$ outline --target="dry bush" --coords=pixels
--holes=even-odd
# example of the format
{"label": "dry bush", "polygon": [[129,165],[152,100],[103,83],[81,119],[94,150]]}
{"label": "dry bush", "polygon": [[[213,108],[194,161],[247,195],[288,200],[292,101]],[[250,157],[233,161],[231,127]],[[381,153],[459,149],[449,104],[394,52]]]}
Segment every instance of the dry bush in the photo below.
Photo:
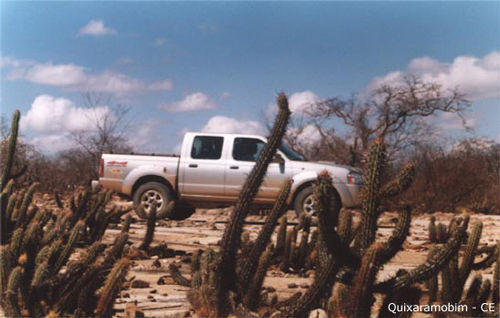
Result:
{"label": "dry bush", "polygon": [[486,142],[482,139],[465,139],[449,151],[437,146],[422,146],[414,156],[414,160],[417,171],[417,177],[412,187],[402,198],[424,212],[443,211],[452,211],[460,207],[467,207],[476,212],[500,214],[500,185],[499,180],[500,160],[500,147],[498,143]]}

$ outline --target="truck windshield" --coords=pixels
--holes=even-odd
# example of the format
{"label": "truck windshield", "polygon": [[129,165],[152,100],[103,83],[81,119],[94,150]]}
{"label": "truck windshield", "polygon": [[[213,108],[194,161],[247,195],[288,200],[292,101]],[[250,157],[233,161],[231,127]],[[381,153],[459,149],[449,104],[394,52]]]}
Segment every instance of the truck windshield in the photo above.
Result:
{"label": "truck windshield", "polygon": [[282,142],[280,146],[279,145],[279,150],[285,154],[290,160],[299,161],[305,161],[305,160],[302,156],[298,154],[284,144]]}

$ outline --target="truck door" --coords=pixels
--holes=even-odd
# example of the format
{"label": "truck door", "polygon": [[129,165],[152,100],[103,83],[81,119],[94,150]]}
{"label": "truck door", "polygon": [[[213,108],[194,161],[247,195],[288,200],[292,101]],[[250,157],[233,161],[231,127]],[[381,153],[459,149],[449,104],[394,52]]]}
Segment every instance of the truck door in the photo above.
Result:
{"label": "truck door", "polygon": [[[228,158],[225,170],[225,192],[226,196],[234,197],[238,197],[244,183],[255,163],[259,155],[265,144],[265,142],[257,138],[235,137],[233,143],[232,152]],[[265,202],[272,202],[276,199],[285,180],[292,175],[291,166],[287,167],[286,163],[279,163],[273,162],[269,164],[266,175],[256,197],[256,201]]]}
{"label": "truck door", "polygon": [[190,152],[187,156],[181,157],[180,166],[181,177],[179,183],[181,191],[181,196],[224,196],[224,173],[225,165],[222,159],[222,153],[224,137],[218,136],[208,136],[198,135],[193,138]]}

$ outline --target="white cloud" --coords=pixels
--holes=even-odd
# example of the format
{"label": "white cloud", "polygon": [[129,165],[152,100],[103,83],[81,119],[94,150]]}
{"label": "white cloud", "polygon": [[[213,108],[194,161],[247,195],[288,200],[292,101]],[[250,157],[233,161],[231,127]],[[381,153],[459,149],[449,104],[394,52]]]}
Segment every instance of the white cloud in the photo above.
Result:
{"label": "white cloud", "polygon": [[87,68],[74,64],[54,64],[50,62],[44,63],[34,63],[17,67],[15,65],[22,65],[9,60],[3,61],[1,63],[11,70],[7,76],[7,80],[24,80],[35,83],[45,85],[55,86],[78,91],[90,91],[119,94],[142,93],[148,91],[158,91],[171,90],[173,86],[171,80],[165,79],[157,82],[149,83],[143,81],[126,75],[122,73],[111,71],[104,71],[98,74],[90,73]]}
{"label": "white cloud", "polygon": [[457,88],[462,92],[467,94],[467,98],[474,100],[494,98],[500,98],[500,51],[494,51],[481,58],[470,56],[459,56],[454,59],[452,63],[446,63],[438,61],[429,57],[422,57],[411,60],[406,70],[402,71],[394,71],[389,73],[384,76],[373,79],[371,83],[367,86],[368,90],[378,87],[383,84],[396,84],[401,83],[405,75],[410,74],[414,74],[419,76],[425,81],[441,84],[444,89],[450,89]]}
{"label": "white cloud", "polygon": [[222,93],[220,98],[222,99],[226,99],[230,97],[230,93],[228,92],[224,92]]}
{"label": "white cloud", "polygon": [[20,126],[21,130],[29,135],[35,135],[28,142],[34,145],[43,152],[52,153],[67,149],[75,145],[70,137],[71,133],[82,131],[93,131],[96,129],[95,122],[102,118],[110,115],[110,111],[109,107],[104,105],[89,108],[85,107],[77,107],[71,100],[64,98],[59,98],[44,94],[36,97],[33,102],[29,110],[21,117]]}
{"label": "white cloud", "polygon": [[84,67],[79,66],[72,64],[64,64],[54,65],[51,63],[45,63],[41,64],[37,64],[25,70],[24,78],[29,81],[40,84],[59,86],[67,86],[78,85],[86,81],[87,77]]}
{"label": "white cloud", "polygon": [[309,124],[299,129],[296,127],[290,127],[287,131],[287,135],[292,138],[294,138],[297,144],[305,146],[312,145],[322,140],[321,134],[316,126]]}
{"label": "white cloud", "polygon": [[19,67],[29,65],[29,64],[33,64],[34,62],[30,60],[22,60],[7,56],[0,56],[0,69],[10,67]]}
{"label": "white cloud", "polygon": [[160,108],[166,110],[174,112],[185,112],[203,110],[213,109],[218,106],[212,101],[210,97],[205,94],[201,92],[195,92],[195,93],[188,95],[180,101],[174,102],[166,105],[160,106]]}
{"label": "white cloud", "polygon": [[91,108],[76,107],[73,102],[65,98],[58,98],[48,95],[41,95],[36,97],[27,113],[21,119],[20,125],[22,130],[31,130],[40,133],[52,134],[55,133],[63,133],[95,129],[95,119],[109,114],[110,110],[108,106],[99,106]]}
{"label": "white cloud", "polygon": [[163,46],[166,42],[167,41],[166,38],[162,37],[159,37],[158,39],[157,37],[153,43],[154,46],[158,47]]}
{"label": "white cloud", "polygon": [[117,33],[115,29],[111,28],[105,26],[103,21],[101,20],[91,20],[84,26],[78,31],[78,36],[89,35],[93,36],[97,36],[112,35]]}
{"label": "white cloud", "polygon": [[440,131],[460,130],[464,130],[464,128],[469,128],[473,129],[477,127],[477,114],[473,113],[467,113],[462,120],[457,114],[446,112],[439,112],[433,117],[429,117],[428,120],[434,125],[439,128]]}
{"label": "white cloud", "polygon": [[[321,101],[320,97],[310,90],[298,92],[292,94],[288,96],[289,108],[292,112],[292,116],[307,116],[308,112],[312,110],[314,106],[317,102]],[[272,120],[276,116],[278,109],[276,103],[270,103],[267,108],[265,115],[268,120]]]}
{"label": "white cloud", "polygon": [[150,83],[149,89],[152,90],[170,90],[173,88],[173,84],[171,80],[167,79],[166,80],[155,82],[151,84]]}
{"label": "white cloud", "polygon": [[215,116],[211,117],[201,130],[201,132],[214,133],[230,133],[253,134],[260,134],[264,131],[264,127],[259,123],[255,121],[249,120],[240,120],[224,116]]}
{"label": "white cloud", "polygon": [[289,107],[292,113],[298,114],[302,114],[307,113],[307,111],[311,109],[316,103],[320,101],[320,98],[316,94],[309,90],[305,91],[299,92],[290,95],[289,100]]}
{"label": "white cloud", "polygon": [[158,153],[158,148],[157,137],[162,135],[157,133],[157,129],[160,124],[159,120],[152,119],[150,120],[146,120],[136,124],[132,127],[131,131],[134,131],[128,137],[128,142],[134,149],[138,149],[142,151],[150,152],[154,152]]}
{"label": "white cloud", "polygon": [[57,153],[57,152],[69,149],[74,146],[73,142],[67,134],[52,134],[48,135],[41,135],[33,138],[29,140],[29,143],[34,146],[40,151],[46,153]]}

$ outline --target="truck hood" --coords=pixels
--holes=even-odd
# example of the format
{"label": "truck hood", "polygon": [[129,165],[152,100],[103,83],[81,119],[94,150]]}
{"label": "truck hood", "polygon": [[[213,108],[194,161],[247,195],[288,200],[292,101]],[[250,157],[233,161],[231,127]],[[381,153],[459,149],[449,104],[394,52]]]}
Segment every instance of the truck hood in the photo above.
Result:
{"label": "truck hood", "polygon": [[337,164],[333,162],[321,161],[317,162],[313,162],[293,161],[293,168],[296,174],[302,171],[313,171],[317,173],[327,170],[332,176],[334,183],[345,183],[347,179],[347,175],[351,172],[355,172],[361,174],[362,170],[358,168],[352,167],[347,165],[343,165]]}

